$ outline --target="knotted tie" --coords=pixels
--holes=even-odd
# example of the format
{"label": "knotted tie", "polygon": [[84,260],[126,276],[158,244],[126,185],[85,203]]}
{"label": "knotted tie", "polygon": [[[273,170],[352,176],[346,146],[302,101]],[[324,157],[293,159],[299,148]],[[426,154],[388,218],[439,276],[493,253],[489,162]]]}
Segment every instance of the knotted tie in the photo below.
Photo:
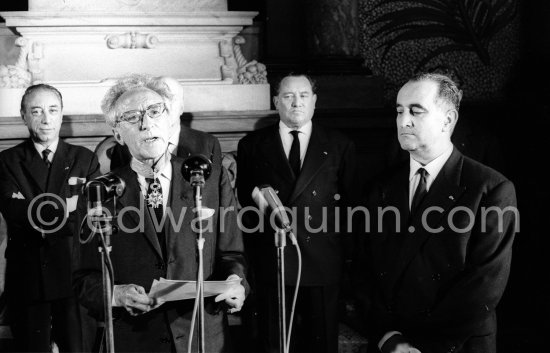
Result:
{"label": "knotted tie", "polygon": [[51,163],[49,159],[48,158],[49,155],[52,151],[48,149],[46,149],[42,151],[42,158],[44,162],[48,168],[49,169],[51,165]]}
{"label": "knotted tie", "polygon": [[428,172],[423,168],[419,168],[417,172],[419,175],[420,173],[420,178],[419,183],[414,194],[411,205],[411,214],[414,214],[417,209],[421,203],[423,199],[427,193],[427,178]]}
{"label": "knotted tie", "polygon": [[293,172],[295,177],[298,178],[298,177],[300,173],[300,143],[299,138],[298,136],[300,132],[296,130],[294,130],[289,133],[293,135],[293,141],[291,147],[289,155],[289,163]]}
{"label": "knotted tie", "polygon": [[[163,205],[163,199],[162,188],[160,182],[158,178],[145,178],[148,185],[146,200],[148,205],[151,212],[151,216],[156,218],[156,224],[160,226],[161,224],[164,212]],[[157,230],[157,236],[162,252],[164,259],[166,259],[166,244],[164,231],[164,227]]]}

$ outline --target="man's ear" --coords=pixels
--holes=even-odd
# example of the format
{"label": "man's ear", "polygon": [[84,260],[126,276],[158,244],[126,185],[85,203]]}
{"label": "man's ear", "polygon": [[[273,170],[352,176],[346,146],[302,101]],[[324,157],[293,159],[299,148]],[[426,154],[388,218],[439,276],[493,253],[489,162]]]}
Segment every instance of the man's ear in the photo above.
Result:
{"label": "man's ear", "polygon": [[112,131],[115,139],[120,145],[124,145],[125,144],[120,134],[117,130],[118,129],[113,129]]}
{"label": "man's ear", "polygon": [[273,96],[273,103],[276,109],[278,109],[278,106],[277,108],[279,101],[279,100],[278,96]]}
{"label": "man's ear", "polygon": [[443,131],[453,131],[458,119],[458,111],[455,109],[449,109],[446,114],[444,122]]}
{"label": "man's ear", "polygon": [[315,94],[313,94],[312,99],[313,104],[313,108],[315,108],[317,97],[317,95]]}
{"label": "man's ear", "polygon": [[27,123],[24,112],[23,110],[20,110],[20,114],[23,121],[26,126],[27,124]]}

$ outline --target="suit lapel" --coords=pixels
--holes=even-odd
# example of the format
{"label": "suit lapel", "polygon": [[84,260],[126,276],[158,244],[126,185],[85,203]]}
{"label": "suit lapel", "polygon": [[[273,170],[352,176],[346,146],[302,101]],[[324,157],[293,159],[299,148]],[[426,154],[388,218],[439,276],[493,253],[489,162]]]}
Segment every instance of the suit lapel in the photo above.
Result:
{"label": "suit lapel", "polygon": [[[393,234],[401,234],[407,231],[409,214],[410,216],[408,198],[409,200],[409,167],[408,163],[400,168],[392,179],[391,178],[382,190],[381,200],[382,198],[382,204],[387,210],[384,217],[384,222],[382,226]],[[393,207],[398,210],[398,214],[394,215],[392,211]]]}
{"label": "suit lapel", "polygon": [[36,187],[40,191],[37,193],[42,193],[46,191],[48,175],[48,169],[36,150],[33,143],[31,139],[28,139],[25,148],[25,158],[20,162],[23,170],[25,170],[29,180],[32,180]]}
{"label": "suit lapel", "polygon": [[312,131],[305,157],[300,173],[288,203],[291,204],[304,190],[314,177],[321,169],[329,156],[329,152],[326,145],[328,140],[326,136],[325,131],[314,124],[312,128]]}
{"label": "suit lapel", "polygon": [[[130,165],[127,165],[118,171],[119,176],[126,182],[126,188],[124,193],[118,200],[120,208],[129,207],[137,207],[139,212],[130,211],[124,213],[123,217],[126,217],[118,222],[123,222],[125,227],[131,229],[135,226],[141,226],[141,222],[143,222],[143,233],[160,258],[163,258],[161,249],[153,222],[144,201],[144,198],[141,192],[136,173],[131,170]],[[133,225],[131,226],[126,223],[125,219],[132,221]]]}
{"label": "suit lapel", "polygon": [[[466,188],[460,185],[460,176],[462,171],[463,157],[461,153],[455,148],[453,152],[434,181],[429,192],[419,206],[419,209],[411,223],[417,231],[406,238],[401,252],[402,264],[406,267],[417,254],[420,248],[433,236],[440,234],[435,230],[440,227],[447,214],[463,194]],[[429,212],[423,225],[422,216],[431,206],[434,210]]]}
{"label": "suit lapel", "polygon": [[69,152],[67,144],[63,141],[59,140],[58,146],[53,158],[52,164],[50,168],[50,174],[48,180],[47,192],[48,191],[59,195],[63,195],[62,191],[65,183],[67,182],[67,178],[74,160],[69,156]]}
{"label": "suit lapel", "polygon": [[294,176],[283,148],[279,132],[278,124],[275,124],[268,132],[262,144],[259,146],[261,154],[266,163],[270,165],[274,171],[276,173],[280,175],[290,183],[294,184],[295,180]]}
{"label": "suit lapel", "polygon": [[[169,203],[170,207],[170,211],[173,215],[175,224],[169,223],[172,221],[167,217],[165,223],[165,228],[167,239],[167,252],[169,255],[172,250],[181,251],[182,247],[176,245],[185,242],[183,249],[194,249],[195,236],[186,236],[188,227],[186,225],[194,218],[193,207],[194,209],[193,190],[189,183],[184,180],[180,172],[182,164],[182,160],[176,157],[172,157],[172,179]],[[185,236],[185,240],[180,238]],[[173,254],[177,259],[177,254]]]}

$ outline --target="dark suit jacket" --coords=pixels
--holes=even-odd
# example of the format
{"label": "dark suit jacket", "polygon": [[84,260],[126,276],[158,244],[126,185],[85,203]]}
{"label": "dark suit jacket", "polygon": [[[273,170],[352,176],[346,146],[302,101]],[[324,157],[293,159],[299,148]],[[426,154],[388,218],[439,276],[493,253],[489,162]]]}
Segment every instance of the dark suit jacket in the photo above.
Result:
{"label": "dark suit jacket", "polygon": [[[65,198],[69,196],[68,178],[75,177],[90,179],[96,176],[99,166],[95,154],[83,147],[70,145],[60,140],[52,162],[49,179],[48,170],[30,139],[20,144],[0,153],[0,209],[7,222],[8,230],[6,293],[12,298],[22,300],[50,300],[69,297],[73,295],[71,284],[71,264],[72,236],[74,232],[74,211],[69,217],[64,226],[54,233],[45,235],[34,229],[28,217],[28,208],[34,198],[44,193],[51,193],[59,196],[65,203]],[[54,210],[46,206],[41,210],[46,221],[53,216],[63,221],[65,217],[64,209]],[[25,199],[11,197],[19,192]],[[40,203],[36,202],[33,209]]]}
{"label": "dark suit jacket", "polygon": [[[250,133],[240,141],[238,149],[237,186],[239,200],[242,206],[256,206],[251,196],[254,187],[268,184],[278,191],[278,196],[286,207],[296,209],[296,227],[298,240],[303,258],[302,285],[325,285],[338,283],[341,276],[343,260],[342,251],[342,234],[346,234],[345,221],[345,207],[350,204],[355,163],[355,151],[353,142],[336,131],[329,131],[313,122],[312,133],[299,177],[295,179],[282,145],[277,124]],[[252,262],[256,266],[255,271],[260,282],[267,280],[275,282],[276,276],[276,263],[273,231],[266,220],[265,231],[249,237],[251,248],[248,252]],[[294,284],[296,279],[297,257],[293,246],[287,246],[285,252],[285,270],[286,284]],[[249,229],[259,220],[253,217],[253,212],[247,212]],[[339,211],[341,222],[335,222],[335,216]]]}
{"label": "dark suit jacket", "polygon": [[[456,148],[436,178],[414,217],[409,218],[409,165],[408,161],[396,170],[384,176],[374,189],[369,200],[372,224],[366,253],[362,259],[369,262],[371,312],[367,316],[372,322],[371,330],[372,340],[376,344],[383,333],[393,330],[401,331],[421,352],[451,352],[460,349],[467,340],[474,336],[481,336],[496,332],[496,324],[494,311],[504,291],[509,274],[513,242],[517,220],[513,212],[505,212],[499,225],[497,212],[489,212],[484,216],[484,210],[494,206],[501,210],[516,206],[514,185],[499,173],[463,155]],[[401,230],[398,230],[394,213],[388,211],[381,224],[377,223],[377,207],[395,207],[399,210]],[[423,214],[427,215],[424,225],[421,218]],[[439,207],[430,212],[427,207]],[[409,226],[416,228],[411,233]],[[432,233],[429,228],[438,230]]]}
{"label": "dark suit jacket", "polygon": [[[189,226],[195,217],[193,211],[194,204],[192,187],[181,176],[182,159],[174,156],[171,161],[173,170],[169,202],[177,226],[182,214],[180,227],[164,226],[167,243],[167,258],[163,260],[159,242],[151,219],[146,208],[140,215],[133,211],[124,213],[118,220],[119,231],[111,237],[113,250],[111,254],[116,284],[137,284],[149,291],[153,280],[161,277],[179,280],[195,280],[197,275],[196,235]],[[205,227],[204,270],[205,280],[224,280],[232,273],[246,279],[242,239],[236,220],[235,200],[225,170],[218,164],[207,181],[203,191],[203,205],[217,211]],[[113,309],[116,351],[149,351],[159,347],[159,340],[167,333],[150,324],[164,315],[169,323],[177,352],[186,352],[193,302],[188,300],[166,304],[144,315],[133,317],[121,308]],[[83,305],[87,307],[93,315],[100,319],[103,311],[101,270],[96,240],[80,246],[74,278],[74,287]],[[211,352],[222,351],[225,342],[224,327],[226,320],[224,311],[214,312],[211,297],[207,302],[208,311],[205,317],[206,351]],[[113,171],[126,181],[126,189],[118,204],[119,209],[129,206],[139,208],[143,200],[135,172],[128,165]],[[81,203],[78,210],[81,215],[86,214],[85,204]],[[230,212],[222,213],[219,207],[223,207]],[[247,287],[245,279],[242,284]]]}

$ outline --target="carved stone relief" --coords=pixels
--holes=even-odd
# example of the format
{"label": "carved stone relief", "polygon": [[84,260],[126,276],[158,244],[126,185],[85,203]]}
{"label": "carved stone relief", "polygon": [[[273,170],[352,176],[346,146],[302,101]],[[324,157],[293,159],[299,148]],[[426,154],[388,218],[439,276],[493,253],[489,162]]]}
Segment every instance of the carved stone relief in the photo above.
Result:
{"label": "carved stone relief", "polygon": [[240,46],[245,43],[245,39],[240,36],[236,36],[233,40],[232,46],[229,41],[225,41],[220,42],[220,56],[224,58],[224,65],[221,66],[223,80],[231,80],[235,83],[242,84],[264,84],[268,83],[267,78],[267,71],[265,65],[254,60],[248,62],[242,53]]}
{"label": "carved stone relief", "polygon": [[155,47],[158,42],[158,38],[154,35],[150,34],[142,34],[138,32],[128,32],[123,34],[112,34],[107,36],[106,39],[107,46],[111,49],[141,49],[139,48],[147,49],[151,49]]}

